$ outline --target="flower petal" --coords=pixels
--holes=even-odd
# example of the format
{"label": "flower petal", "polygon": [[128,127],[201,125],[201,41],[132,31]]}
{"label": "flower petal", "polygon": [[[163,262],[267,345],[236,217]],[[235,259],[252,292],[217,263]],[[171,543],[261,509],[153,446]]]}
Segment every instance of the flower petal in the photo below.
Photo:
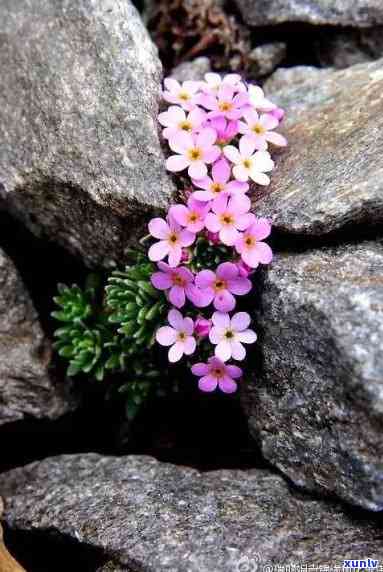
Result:
{"label": "flower petal", "polygon": [[253,343],[257,340],[257,336],[255,332],[252,330],[248,329],[238,333],[238,340],[243,343],[247,343],[248,344]]}
{"label": "flower petal", "polygon": [[239,145],[240,152],[242,157],[244,158],[248,158],[252,156],[256,148],[254,140],[254,138],[248,135],[244,135],[240,140]]}
{"label": "flower petal", "polygon": [[176,285],[170,289],[169,294],[169,299],[170,301],[175,307],[180,308],[184,306],[185,302],[185,292],[183,287]]}
{"label": "flower petal", "polygon": [[156,339],[159,344],[164,346],[168,346],[172,345],[175,341],[177,337],[177,332],[172,328],[168,326],[164,326],[160,328],[159,328],[156,333]]}
{"label": "flower petal", "polygon": [[228,181],[230,177],[231,169],[229,164],[227,160],[223,157],[213,165],[212,170],[212,174],[214,182],[222,183],[224,184]]}
{"label": "flower petal", "polygon": [[245,295],[251,291],[252,285],[251,281],[248,279],[243,277],[239,277],[235,279],[233,279],[228,281],[228,290],[234,294],[237,295]]}
{"label": "flower petal", "polygon": [[267,218],[258,218],[252,225],[250,229],[249,228],[249,233],[254,236],[257,240],[261,240],[268,237],[270,235],[271,231],[271,225]]}
{"label": "flower petal", "polygon": [[241,368],[238,367],[234,365],[228,365],[226,366],[228,374],[233,378],[236,379],[241,377],[243,373]]}
{"label": "flower petal", "polygon": [[217,138],[217,134],[215,130],[211,128],[203,128],[197,136],[196,142],[196,146],[205,149],[207,149],[214,145],[215,142]]}
{"label": "flower petal", "polygon": [[278,133],[274,132],[270,132],[266,134],[266,139],[274,145],[283,147],[287,146],[287,140],[285,137]]}
{"label": "flower petal", "polygon": [[209,368],[207,364],[205,363],[196,363],[198,364],[194,364],[191,368],[192,373],[197,376],[203,376],[207,374],[209,370]]}
{"label": "flower petal", "polygon": [[163,272],[155,272],[151,277],[151,282],[154,287],[160,290],[165,290],[171,287],[172,285],[172,280],[171,275]]}
{"label": "flower petal", "polygon": [[206,392],[211,392],[215,390],[217,386],[218,383],[216,378],[210,375],[206,375],[199,380],[198,385],[200,390]]}
{"label": "flower petal", "polygon": [[196,180],[204,178],[207,174],[207,168],[205,164],[201,161],[194,161],[189,165],[188,174],[191,179],[196,179]]}
{"label": "flower petal", "polygon": [[151,261],[156,262],[164,258],[169,252],[169,245],[167,241],[162,240],[154,244],[150,247],[148,252],[148,256]]}
{"label": "flower petal", "polygon": [[226,313],[218,312],[214,312],[212,317],[212,321],[215,326],[222,329],[228,328],[230,325],[230,318],[228,314]]}
{"label": "flower petal", "polygon": [[221,391],[228,394],[234,393],[237,389],[237,385],[235,381],[228,376],[225,376],[219,380],[218,384]]}
{"label": "flower petal", "polygon": [[219,311],[224,312],[228,312],[232,311],[235,307],[236,302],[234,296],[227,290],[223,290],[216,294],[214,301],[214,307]]}
{"label": "flower petal", "polygon": [[250,316],[247,312],[237,312],[231,319],[231,326],[234,330],[238,332],[247,329],[251,321]]}
{"label": "flower petal", "polygon": [[242,158],[237,148],[232,145],[228,145],[223,148],[223,152],[224,154],[232,163],[237,164],[241,163]]}
{"label": "flower petal", "polygon": [[182,358],[184,351],[184,344],[185,343],[177,341],[169,350],[168,355],[169,362],[174,363],[178,361]]}
{"label": "flower petal", "polygon": [[243,345],[239,342],[232,342],[231,346],[232,354],[233,359],[240,361],[244,360],[246,356],[246,351]]}
{"label": "flower petal", "polygon": [[166,239],[168,236],[170,231],[168,223],[164,219],[156,217],[151,220],[148,225],[149,233],[154,237],[160,239]]}
{"label": "flower petal", "polygon": [[166,169],[171,172],[179,172],[183,170],[188,167],[189,163],[188,159],[182,155],[171,155],[166,161]]}
{"label": "flower petal", "polygon": [[196,341],[194,337],[190,336],[191,337],[188,337],[184,343],[184,352],[186,355],[190,355],[193,354],[196,348]]}
{"label": "flower petal", "polygon": [[225,340],[226,341],[222,341],[216,346],[215,351],[215,355],[224,362],[228,361],[232,356],[232,346],[229,342]]}
{"label": "flower petal", "polygon": [[273,255],[272,251],[269,245],[263,242],[258,242],[255,246],[255,251],[257,255],[259,262],[263,264],[268,264],[272,261]]}

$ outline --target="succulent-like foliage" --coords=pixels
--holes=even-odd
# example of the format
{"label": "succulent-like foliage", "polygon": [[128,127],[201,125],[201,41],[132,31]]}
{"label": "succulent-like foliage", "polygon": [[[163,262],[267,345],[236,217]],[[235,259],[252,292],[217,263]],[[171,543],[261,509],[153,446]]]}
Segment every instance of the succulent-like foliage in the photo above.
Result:
{"label": "succulent-like foliage", "polygon": [[129,342],[128,355],[133,355],[152,346],[155,341],[154,337],[155,331],[165,315],[167,304],[163,293],[153,288],[150,278],[155,270],[154,265],[140,256],[136,264],[126,267],[125,271],[114,271],[108,281],[106,288],[106,304],[110,312],[109,321],[118,327],[118,333],[126,338]]}
{"label": "succulent-like foliage", "polygon": [[232,248],[226,246],[222,244],[212,244],[208,239],[203,236],[198,237],[198,238],[193,246],[193,250],[191,268],[196,272],[205,269],[215,270],[218,265],[227,261],[231,261],[233,257]]}
{"label": "succulent-like foliage", "polygon": [[67,374],[71,376],[82,374],[100,381],[108,374],[113,375],[112,383],[106,385],[105,392],[109,397],[116,393],[122,394],[126,402],[126,414],[128,419],[133,419],[144,401],[154,389],[157,393],[160,388],[154,383],[160,375],[156,352],[153,347],[155,331],[163,319],[166,307],[166,299],[162,293],[152,287],[150,279],[154,267],[139,251],[134,254],[133,263],[122,271],[115,271],[110,277],[105,288],[95,275],[90,275],[83,289],[76,285],[71,286],[59,285],[58,294],[54,299],[58,309],[51,315],[63,325],[55,333],[56,340],[55,345],[59,355],[69,362]]}

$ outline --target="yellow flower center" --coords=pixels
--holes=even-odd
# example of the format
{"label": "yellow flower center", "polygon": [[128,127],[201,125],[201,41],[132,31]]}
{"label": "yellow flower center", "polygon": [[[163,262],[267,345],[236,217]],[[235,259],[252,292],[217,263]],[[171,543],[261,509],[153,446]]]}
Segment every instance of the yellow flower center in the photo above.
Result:
{"label": "yellow flower center", "polygon": [[252,131],[257,134],[260,135],[264,133],[265,131],[264,127],[263,126],[259,124],[255,124],[252,128]]}
{"label": "yellow flower center", "polygon": [[197,161],[202,159],[202,153],[201,149],[197,148],[193,148],[188,151],[188,156],[191,161]]}
{"label": "yellow flower center", "polygon": [[215,182],[211,184],[210,188],[213,193],[218,194],[223,190],[223,185],[219,183]]}
{"label": "yellow flower center", "polygon": [[179,341],[184,342],[186,340],[187,336],[185,332],[179,332],[177,336]]}
{"label": "yellow flower center", "polygon": [[218,292],[226,289],[227,285],[225,281],[223,280],[217,279],[214,284],[214,288],[215,292]]}
{"label": "yellow flower center", "polygon": [[176,274],[173,274],[172,277],[172,281],[174,285],[179,286],[180,286],[184,287],[186,283],[184,279],[180,276]]}
{"label": "yellow flower center", "polygon": [[220,102],[218,106],[220,111],[225,112],[231,111],[233,108],[233,104],[232,102],[222,101],[224,102]]}
{"label": "yellow flower center", "polygon": [[190,132],[192,131],[192,125],[189,121],[185,120],[186,121],[182,121],[179,125],[180,129],[185,131]]}
{"label": "yellow flower center", "polygon": [[188,215],[188,222],[193,223],[197,222],[198,221],[200,217],[199,217],[198,213],[191,211]]}
{"label": "yellow flower center", "polygon": [[225,333],[225,338],[228,339],[233,339],[234,337],[234,332],[230,330],[227,330]]}
{"label": "yellow flower center", "polygon": [[215,368],[214,368],[211,373],[212,373],[214,377],[218,378],[222,378],[224,375],[224,370],[221,368],[217,368],[219,367]]}
{"label": "yellow flower center", "polygon": [[250,159],[247,159],[243,160],[243,166],[247,169],[251,169],[252,165],[252,161]]}
{"label": "yellow flower center", "polygon": [[251,236],[247,236],[245,239],[245,246],[249,248],[251,248],[256,245],[256,240],[255,238]]}
{"label": "yellow flower center", "polygon": [[232,225],[234,223],[234,219],[233,218],[230,214],[226,213],[224,213],[220,218],[222,224],[228,225]]}
{"label": "yellow flower center", "polygon": [[190,99],[190,95],[185,91],[180,91],[178,96],[180,100],[184,101],[188,101]]}
{"label": "yellow flower center", "polygon": [[173,233],[172,232],[169,236],[168,241],[173,245],[177,243],[178,239],[178,238],[177,234]]}

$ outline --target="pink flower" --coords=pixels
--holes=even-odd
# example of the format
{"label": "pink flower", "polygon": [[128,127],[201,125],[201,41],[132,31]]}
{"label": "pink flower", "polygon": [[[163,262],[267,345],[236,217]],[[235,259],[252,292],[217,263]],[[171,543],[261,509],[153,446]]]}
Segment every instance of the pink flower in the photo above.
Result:
{"label": "pink flower", "polygon": [[222,116],[210,118],[208,125],[216,131],[217,135],[217,144],[224,145],[228,143],[237,135],[238,131],[238,120],[229,121]]}
{"label": "pink flower", "polygon": [[167,222],[161,218],[154,218],[149,223],[149,232],[154,237],[160,239],[157,243],[153,244],[150,248],[148,254],[150,260],[156,262],[168,256],[169,264],[172,267],[176,267],[180,263],[182,255],[182,247],[190,246],[195,241],[195,235],[189,231],[181,228],[176,222],[169,217]]}
{"label": "pink flower", "polygon": [[232,246],[240,238],[239,230],[243,230],[249,226],[254,220],[254,215],[248,212],[251,206],[250,199],[245,195],[237,195],[228,199],[224,196],[219,196],[212,204],[212,212],[208,214],[205,219],[205,225],[208,230],[214,233],[218,231],[220,239],[225,245]]}
{"label": "pink flower", "polygon": [[180,106],[170,106],[167,111],[159,114],[158,119],[159,123],[165,127],[162,133],[166,139],[172,138],[181,132],[187,132],[191,133],[200,128],[206,117],[206,113],[199,108],[195,108],[186,115],[185,111]]}
{"label": "pink flower", "polygon": [[211,244],[218,245],[220,242],[219,235],[218,231],[217,233],[214,233],[209,231],[206,233],[207,237],[207,238]]}
{"label": "pink flower", "polygon": [[273,256],[271,248],[265,243],[261,241],[270,235],[271,230],[271,226],[268,220],[263,218],[259,218],[248,228],[244,232],[236,242],[235,247],[238,253],[241,254],[242,259],[250,268],[256,268],[259,263],[268,264],[271,262]]}
{"label": "pink flower", "polygon": [[253,273],[254,273],[254,269],[247,265],[243,260],[240,260],[236,262],[239,272],[239,275],[246,278]]}
{"label": "pink flower", "polygon": [[163,81],[166,89],[163,93],[163,98],[167,101],[173,104],[178,104],[182,106],[185,110],[192,110],[195,106],[193,100],[196,94],[200,87],[200,83],[193,81],[186,81],[181,84],[176,80],[172,78],[167,78]]}
{"label": "pink flower", "polygon": [[249,279],[240,276],[238,267],[234,263],[226,262],[219,265],[216,271],[208,270],[203,270],[198,273],[195,280],[196,286],[202,290],[207,305],[213,302],[215,308],[222,312],[228,312],[234,309],[236,302],[233,295],[246,295],[251,289],[252,285]]}
{"label": "pink flower", "polygon": [[198,317],[195,322],[195,333],[197,337],[201,339],[208,336],[211,328],[211,321],[206,319],[202,317]]}
{"label": "pink flower", "polygon": [[216,96],[211,94],[201,94],[196,98],[196,102],[208,110],[211,110],[207,117],[217,117],[222,116],[229,120],[237,120],[242,116],[244,107],[248,102],[248,97],[247,93],[239,93],[235,95],[235,89],[228,85],[224,85],[220,87]]}
{"label": "pink flower", "polygon": [[271,115],[275,117],[278,121],[279,123],[283,120],[285,113],[285,111],[281,108],[277,107],[271,111],[270,112]]}
{"label": "pink flower", "polygon": [[180,204],[175,205],[171,207],[169,212],[171,217],[179,224],[191,232],[196,233],[200,232],[205,226],[205,218],[210,209],[208,203],[197,200],[192,195],[187,202],[187,206]]}
{"label": "pink flower", "polygon": [[199,384],[199,389],[206,392],[213,392],[217,387],[225,393],[231,393],[235,392],[237,388],[237,383],[233,380],[242,377],[242,371],[239,367],[232,365],[227,365],[216,357],[209,358],[207,363],[198,363],[192,366],[191,370],[193,374],[200,377]]}
{"label": "pink flower", "polygon": [[267,111],[271,111],[277,108],[277,106],[269,100],[265,98],[263,90],[258,86],[253,85],[249,85],[248,87],[249,103],[256,109],[267,112]]}
{"label": "pink flower", "polygon": [[278,146],[287,146],[287,140],[281,135],[272,131],[274,129],[279,125],[279,121],[270,113],[259,115],[255,110],[249,109],[244,112],[244,118],[246,122],[240,121],[239,124],[239,131],[243,134],[247,135],[253,138],[257,150],[266,150],[268,146],[268,141]]}
{"label": "pink flower", "polygon": [[261,185],[269,185],[270,179],[265,173],[270,171],[274,168],[274,163],[267,151],[259,151],[255,152],[256,144],[254,140],[251,136],[245,135],[240,139],[239,146],[239,150],[235,147],[230,145],[226,146],[223,151],[226,157],[235,165],[233,168],[233,174],[238,181],[246,181],[250,178],[255,182]]}
{"label": "pink flower", "polygon": [[222,86],[228,86],[239,92],[245,92],[246,88],[244,84],[241,80],[241,76],[238,74],[228,74],[222,77],[217,73],[206,73],[204,77],[205,82],[201,82],[200,86],[202,90],[208,93],[216,94]]}
{"label": "pink flower", "polygon": [[246,192],[249,188],[249,184],[233,180],[229,182],[231,171],[230,165],[225,158],[222,158],[212,166],[212,178],[207,176],[199,180],[193,181],[193,184],[198,187],[206,191],[197,191],[192,194],[194,198],[200,201],[209,201],[215,199],[221,194],[227,196]]}
{"label": "pink flower", "polygon": [[186,297],[194,303],[198,294],[196,291],[197,290],[194,284],[194,275],[187,267],[172,268],[164,262],[159,262],[158,267],[160,271],[155,273],[151,277],[151,282],[156,289],[163,290],[169,290],[168,296],[171,303],[178,308],[184,306],[186,299]]}
{"label": "pink flower", "polygon": [[167,169],[172,172],[178,172],[188,168],[188,174],[193,179],[201,179],[207,175],[207,169],[206,164],[214,163],[221,153],[219,147],[215,146],[216,136],[216,132],[210,128],[205,128],[197,135],[184,132],[179,133],[169,140],[169,147],[178,154],[169,157],[166,162]]}
{"label": "pink flower", "polygon": [[257,337],[254,331],[248,328],[250,321],[250,317],[248,313],[244,312],[237,312],[231,319],[228,313],[215,312],[212,317],[213,325],[209,335],[210,341],[216,345],[215,351],[215,355],[224,362],[231,358],[241,361],[246,357],[246,351],[242,344],[254,343]]}
{"label": "pink flower", "polygon": [[171,326],[164,326],[158,329],[156,335],[156,339],[159,344],[165,346],[171,346],[168,353],[168,358],[171,363],[179,361],[183,355],[190,355],[196,350],[196,341],[193,335],[194,329],[194,324],[192,319],[188,317],[184,318],[178,310],[172,309],[168,314],[168,321]]}

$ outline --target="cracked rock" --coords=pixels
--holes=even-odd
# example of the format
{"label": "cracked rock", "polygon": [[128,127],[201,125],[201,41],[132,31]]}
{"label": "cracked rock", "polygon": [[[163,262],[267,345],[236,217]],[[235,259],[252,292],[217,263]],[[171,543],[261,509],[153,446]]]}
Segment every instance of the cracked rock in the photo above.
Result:
{"label": "cracked rock", "polygon": [[34,233],[58,242],[83,259],[88,266],[111,266],[116,261],[123,262],[125,245],[136,238],[152,212],[167,207],[173,188],[165,170],[164,158],[159,144],[156,118],[160,93],[161,67],[157,52],[136,10],[129,0],[64,0],[42,0],[36,4],[22,0],[4,0],[1,7],[0,32],[0,67],[2,71],[0,90],[0,179],[3,189],[1,195],[8,208],[25,222]]}
{"label": "cracked rock", "polygon": [[[11,529],[65,535],[91,546],[103,549],[111,561],[110,569],[150,572],[232,572],[237,569],[252,570],[260,563],[287,565],[308,562],[312,564],[334,565],[356,554],[377,558],[381,555],[381,530],[372,520],[362,519],[358,521],[351,514],[345,514],[340,506],[308,498],[291,490],[282,477],[260,469],[247,471],[229,470],[201,473],[192,469],[161,463],[149,457],[132,456],[116,458],[88,454],[52,458],[0,475],[0,491],[6,502],[5,520]],[[110,568],[104,564],[103,572]]]}
{"label": "cracked rock", "polygon": [[374,511],[383,510],[383,360],[383,242],[368,242],[360,244],[293,254],[280,254],[265,274],[258,316],[262,356],[262,372],[248,384],[243,386],[242,400],[249,418],[250,430],[260,444],[265,457],[297,485],[322,494],[334,494],[349,502]]}
{"label": "cracked rock", "polygon": [[383,60],[368,64],[362,64],[337,72],[330,70],[313,73],[305,80],[300,73],[295,84],[294,77],[294,68],[284,73],[285,82],[272,79],[266,85],[266,94],[286,109],[286,120],[281,130],[287,137],[289,145],[276,156],[276,166],[270,186],[255,191],[254,206],[258,214],[272,218],[277,229],[289,233],[305,235],[324,235],[359,224],[369,226],[383,223],[383,156],[381,152],[383,144]]}
{"label": "cracked rock", "polygon": [[53,373],[49,369],[51,357],[51,347],[44,335],[31,300],[19,275],[13,263],[7,255],[0,249],[0,425],[21,420],[25,418],[56,418],[71,409],[71,404],[63,389],[55,382]]}

